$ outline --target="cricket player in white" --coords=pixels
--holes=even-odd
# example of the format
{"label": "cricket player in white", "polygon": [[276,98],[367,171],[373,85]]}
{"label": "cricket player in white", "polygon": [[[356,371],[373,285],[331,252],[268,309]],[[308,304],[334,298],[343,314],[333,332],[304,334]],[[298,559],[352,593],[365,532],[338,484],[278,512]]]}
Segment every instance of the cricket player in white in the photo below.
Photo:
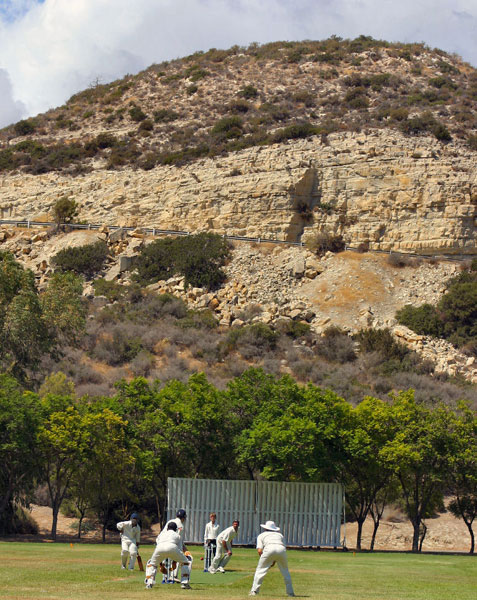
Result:
{"label": "cricket player in white", "polygon": [[216,513],[210,513],[210,521],[206,525],[204,535],[204,545],[210,542],[214,542],[214,546],[220,529],[220,525],[216,523]]}
{"label": "cricket player in white", "polygon": [[263,579],[270,568],[271,568],[276,562],[285,581],[287,596],[295,596],[288,567],[286,551],[286,547],[279,527],[272,521],[267,521],[266,523],[259,526],[266,530],[257,537],[257,550],[260,557],[256,570],[251,590],[249,594],[251,596],[258,595]]}
{"label": "cricket player in white", "polygon": [[156,539],[156,547],[151,558],[147,563],[145,580],[146,588],[151,588],[155,583],[155,579],[158,565],[167,558],[182,564],[181,587],[184,589],[190,589],[190,569],[193,557],[185,555],[182,551],[182,541],[180,535],[177,531],[177,524],[172,520],[167,524],[167,528],[162,531]]}
{"label": "cricket player in white", "polygon": [[239,526],[239,521],[235,520],[231,526],[220,533],[217,538],[217,546],[216,553],[211,565],[208,570],[210,573],[214,574],[218,571],[224,573],[225,571],[224,567],[227,565],[232,555],[232,540],[236,537]]}
{"label": "cricket player in white", "polygon": [[140,540],[140,528],[138,524],[139,516],[137,513],[133,513],[130,520],[117,523],[117,528],[120,532],[121,538],[121,551],[122,569],[126,569],[128,557],[128,554],[130,557],[128,570],[133,570],[138,553],[138,549]]}

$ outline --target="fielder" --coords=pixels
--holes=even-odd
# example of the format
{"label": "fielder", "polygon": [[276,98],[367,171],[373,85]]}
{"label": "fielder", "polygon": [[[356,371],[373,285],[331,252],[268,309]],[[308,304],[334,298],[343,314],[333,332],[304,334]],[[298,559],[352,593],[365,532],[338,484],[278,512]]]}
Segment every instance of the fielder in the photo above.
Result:
{"label": "fielder", "polygon": [[216,553],[211,565],[208,570],[210,573],[214,574],[218,571],[224,573],[225,571],[224,567],[227,565],[232,555],[232,540],[236,537],[239,526],[239,520],[234,520],[232,525],[220,533],[217,538],[217,546]]}
{"label": "fielder", "polygon": [[117,528],[120,532],[121,542],[121,553],[122,569],[126,569],[128,554],[130,557],[128,570],[133,570],[138,553],[140,538],[140,527],[138,523],[139,517],[138,513],[132,513],[130,520],[117,523]]}
{"label": "fielder", "polygon": [[147,562],[145,582],[146,588],[151,589],[154,585],[158,566],[167,558],[182,564],[181,579],[181,589],[191,589],[190,583],[190,573],[192,562],[192,556],[187,556],[181,551],[182,543],[179,533],[177,531],[177,524],[172,520],[167,524],[167,528],[160,533],[156,540],[156,547],[150,560]]}
{"label": "fielder", "polygon": [[249,596],[257,596],[263,580],[267,572],[276,562],[284,579],[286,587],[286,592],[288,596],[295,596],[288,567],[286,551],[286,547],[279,527],[272,521],[267,521],[266,523],[259,526],[266,530],[257,537],[257,550],[260,557],[256,570],[251,590]]}

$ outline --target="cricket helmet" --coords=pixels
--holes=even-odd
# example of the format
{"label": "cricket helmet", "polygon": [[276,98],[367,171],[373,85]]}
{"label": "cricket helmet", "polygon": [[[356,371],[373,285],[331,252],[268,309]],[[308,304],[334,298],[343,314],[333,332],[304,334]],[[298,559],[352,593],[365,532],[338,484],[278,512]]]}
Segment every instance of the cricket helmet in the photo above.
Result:
{"label": "cricket helmet", "polygon": [[170,521],[167,526],[167,530],[170,530],[177,531],[177,525],[174,521]]}
{"label": "cricket helmet", "polygon": [[179,509],[176,514],[176,517],[180,519],[185,519],[187,517],[186,512],[184,509]]}

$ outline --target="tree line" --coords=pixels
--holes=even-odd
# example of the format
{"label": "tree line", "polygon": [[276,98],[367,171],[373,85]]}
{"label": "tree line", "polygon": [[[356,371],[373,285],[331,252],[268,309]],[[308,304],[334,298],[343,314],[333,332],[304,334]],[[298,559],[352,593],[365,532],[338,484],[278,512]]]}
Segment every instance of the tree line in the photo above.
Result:
{"label": "tree line", "polygon": [[388,401],[366,396],[356,407],[331,391],[310,384],[301,386],[289,376],[273,376],[253,367],[229,382],[225,390],[218,389],[202,374],[193,374],[186,383],[172,380],[163,385],[140,378],[116,383],[117,393],[111,397],[75,397],[73,386],[61,372],[50,376],[37,393],[25,390],[11,375],[0,375],[0,526],[6,533],[16,505],[28,506],[40,484],[45,487],[53,513],[51,535],[55,539],[59,510],[67,503],[79,518],[79,535],[83,518],[92,514],[103,528],[103,537],[117,516],[136,508],[160,520],[164,518],[168,476],[181,477],[240,479],[264,478],[268,480],[315,482],[341,482],[345,487],[348,512],[358,524],[356,547],[361,548],[362,526],[369,514],[374,522],[373,546],[385,506],[400,501],[413,527],[412,551],[420,551],[425,534],[425,520],[443,507],[444,494],[455,497],[448,509],[464,520],[470,535],[470,552],[474,551],[473,522],[477,512],[477,421],[475,412],[464,402],[454,408],[441,404],[430,406],[415,400],[412,389],[391,396]]}

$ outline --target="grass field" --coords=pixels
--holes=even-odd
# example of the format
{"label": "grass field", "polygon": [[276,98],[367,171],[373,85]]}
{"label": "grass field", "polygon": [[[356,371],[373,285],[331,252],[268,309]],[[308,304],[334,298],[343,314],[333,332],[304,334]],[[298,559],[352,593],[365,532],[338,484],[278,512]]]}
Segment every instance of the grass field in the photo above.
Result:
{"label": "grass field", "polygon": [[[17,599],[53,599],[124,600],[155,597],[170,599],[178,597],[236,599],[246,597],[250,589],[257,560],[256,550],[236,548],[227,573],[211,575],[202,571],[201,548],[190,547],[195,558],[191,580],[192,590],[182,590],[179,585],[161,585],[160,580],[152,590],[146,590],[143,583],[144,574],[136,570],[132,572],[120,570],[120,545],[39,543],[3,542],[0,546],[0,598]],[[288,551],[289,564],[296,595],[303,598],[325,600],[475,600],[477,587],[477,557],[397,554],[360,554],[333,552]],[[286,597],[283,581],[277,567],[273,567],[265,578],[259,595],[265,598]],[[140,547],[144,563],[149,558],[153,550],[153,545]]]}

